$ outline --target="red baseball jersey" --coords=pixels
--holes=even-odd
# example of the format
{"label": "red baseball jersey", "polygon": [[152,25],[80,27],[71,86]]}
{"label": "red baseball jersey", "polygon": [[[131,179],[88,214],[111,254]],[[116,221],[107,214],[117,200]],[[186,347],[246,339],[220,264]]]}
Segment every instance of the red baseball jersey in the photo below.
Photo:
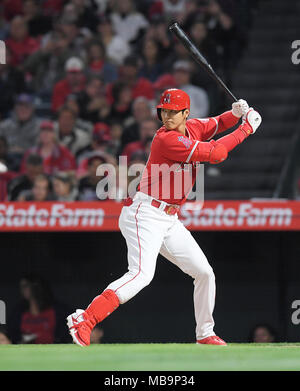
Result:
{"label": "red baseball jersey", "polygon": [[193,119],[187,120],[185,136],[176,130],[167,130],[164,126],[159,129],[153,139],[150,154],[139,185],[138,190],[147,194],[156,199],[172,204],[183,204],[194,185],[201,161],[208,161],[208,152],[207,143],[202,143],[213,138],[215,135],[236,125],[239,119],[233,115],[230,110],[218,116],[202,119]]}

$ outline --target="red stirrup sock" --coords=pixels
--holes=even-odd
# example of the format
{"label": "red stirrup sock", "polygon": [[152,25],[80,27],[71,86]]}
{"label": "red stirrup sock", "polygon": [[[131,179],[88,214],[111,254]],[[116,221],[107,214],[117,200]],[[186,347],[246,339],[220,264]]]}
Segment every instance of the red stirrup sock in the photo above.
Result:
{"label": "red stirrup sock", "polygon": [[94,327],[98,322],[99,323],[103,320],[115,310],[119,307],[119,300],[117,296],[113,290],[105,290],[103,293],[95,297],[94,299],[85,311],[89,319],[88,319]]}

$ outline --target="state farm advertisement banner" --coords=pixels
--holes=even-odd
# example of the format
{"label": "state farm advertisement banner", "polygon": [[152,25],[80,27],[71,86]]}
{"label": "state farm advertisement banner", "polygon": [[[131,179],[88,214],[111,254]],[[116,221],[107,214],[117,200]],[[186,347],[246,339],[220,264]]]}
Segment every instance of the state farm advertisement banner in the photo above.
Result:
{"label": "state farm advertisement banner", "polygon": [[[39,231],[118,231],[118,220],[123,204],[112,201],[100,201],[96,202],[8,202],[0,203],[0,231],[4,232]],[[300,230],[300,201],[265,201],[261,202],[247,201],[207,201],[202,205],[196,202],[188,202],[181,207],[179,218],[189,230],[213,230],[217,231],[250,230]]]}

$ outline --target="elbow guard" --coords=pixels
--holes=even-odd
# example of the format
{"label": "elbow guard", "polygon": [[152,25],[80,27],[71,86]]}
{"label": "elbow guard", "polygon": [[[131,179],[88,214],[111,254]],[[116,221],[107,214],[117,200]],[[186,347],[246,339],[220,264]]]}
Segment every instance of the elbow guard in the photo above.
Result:
{"label": "elbow guard", "polygon": [[209,162],[212,164],[216,164],[220,163],[226,159],[228,155],[228,153],[227,149],[224,145],[213,140],[212,141],[211,139],[210,144],[212,144],[212,148],[210,152],[209,158]]}

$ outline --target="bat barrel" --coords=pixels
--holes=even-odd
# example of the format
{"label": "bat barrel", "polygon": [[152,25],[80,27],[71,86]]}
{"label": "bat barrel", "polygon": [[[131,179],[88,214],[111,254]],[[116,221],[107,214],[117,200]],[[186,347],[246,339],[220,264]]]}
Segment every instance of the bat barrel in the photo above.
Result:
{"label": "bat barrel", "polygon": [[196,62],[202,66],[210,75],[221,87],[235,102],[237,99],[224,83],[215,72],[211,66],[189,38],[186,34],[181,28],[177,22],[175,22],[169,26],[169,30],[174,33],[190,53]]}

